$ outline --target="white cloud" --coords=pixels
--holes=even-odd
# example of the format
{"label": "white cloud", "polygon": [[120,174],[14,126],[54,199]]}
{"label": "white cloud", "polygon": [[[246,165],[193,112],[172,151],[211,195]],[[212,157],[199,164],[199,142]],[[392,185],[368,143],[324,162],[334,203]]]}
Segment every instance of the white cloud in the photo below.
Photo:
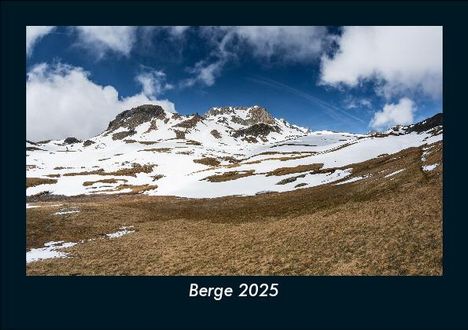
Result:
{"label": "white cloud", "polygon": [[215,47],[209,59],[198,62],[195,66],[188,70],[195,76],[186,80],[183,85],[187,86],[191,86],[197,83],[201,83],[210,86],[214,84],[216,79],[221,73],[223,68],[230,60],[238,58],[241,52],[247,51],[256,57],[266,60],[297,62],[310,62],[316,60],[320,55],[324,47],[328,41],[326,27],[282,26],[239,26],[217,27],[201,27],[201,35],[207,39]]}
{"label": "white cloud", "polygon": [[114,87],[98,85],[89,79],[89,73],[80,68],[62,64],[52,66],[44,63],[33,67],[28,74],[26,83],[27,123],[27,138],[33,140],[64,138],[68,136],[75,136],[79,138],[85,138],[93,136],[101,132],[106,128],[109,121],[122,111],[143,104],[155,104],[160,105],[168,111],[175,112],[174,104],[167,100],[157,100],[146,95],[142,92],[122,99]]}
{"label": "white cloud", "polygon": [[326,55],[322,56],[321,77],[321,83],[336,86],[344,85],[355,87],[365,80],[376,80],[380,86],[375,90],[388,98],[404,93],[413,92],[421,92],[435,98],[441,97],[442,87],[442,27],[391,27],[387,26],[381,27],[345,27],[341,37],[337,38],[338,50],[332,58]]}
{"label": "white cloud", "polygon": [[207,86],[212,86],[215,82],[217,77],[219,76],[226,61],[224,58],[223,58],[211,63],[206,63],[205,61],[201,61],[196,64],[194,68],[187,70],[195,76],[187,79],[182,82],[182,87],[190,87],[197,83],[203,84]]}
{"label": "white cloud", "polygon": [[147,67],[143,67],[143,70],[135,78],[136,81],[141,84],[142,88],[142,93],[150,98],[155,98],[163,93],[168,90],[173,89],[173,85],[166,82],[166,75],[163,71],[159,70],[154,70]]}
{"label": "white cloud", "polygon": [[327,31],[325,27],[315,26],[239,26],[228,28],[228,35],[231,34],[231,38],[237,37],[242,41],[247,43],[254,55],[268,59],[274,56],[278,56],[280,60],[289,61],[309,62],[316,59],[321,53],[326,41]]}
{"label": "white cloud", "polygon": [[26,50],[27,56],[31,55],[34,47],[37,42],[46,35],[53,31],[56,27],[54,26],[27,26],[26,29]]}
{"label": "white cloud", "polygon": [[127,26],[78,26],[73,28],[78,32],[78,45],[95,54],[99,60],[101,58],[109,52],[114,52],[128,57],[136,41],[136,35],[137,27]]}
{"label": "white cloud", "polygon": [[401,98],[397,104],[387,104],[384,106],[382,111],[375,113],[373,118],[370,123],[370,127],[378,129],[379,128],[387,128],[396,125],[408,125],[414,122],[413,115],[416,109],[414,103],[411,99],[404,97],[406,98]]}
{"label": "white cloud", "polygon": [[370,99],[368,98],[363,98],[347,97],[344,101],[344,107],[348,109],[361,109],[365,108],[368,109],[372,107],[372,103]]}

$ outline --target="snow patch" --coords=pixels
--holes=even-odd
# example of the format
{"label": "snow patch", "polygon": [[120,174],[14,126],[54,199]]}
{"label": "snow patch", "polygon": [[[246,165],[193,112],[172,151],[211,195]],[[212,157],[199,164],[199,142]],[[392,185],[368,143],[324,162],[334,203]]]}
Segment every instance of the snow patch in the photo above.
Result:
{"label": "snow patch", "polygon": [[81,211],[77,209],[69,209],[67,210],[61,210],[57,212],[54,213],[54,215],[64,215],[69,214],[78,213]]}
{"label": "snow patch", "polygon": [[55,242],[53,241],[49,242],[45,243],[43,248],[36,248],[26,252],[26,262],[28,263],[40,260],[56,258],[64,258],[68,257],[68,253],[59,250],[71,247],[78,243],[59,241]]}
{"label": "snow patch", "polygon": [[432,171],[440,164],[431,164],[433,165],[428,165],[422,166],[422,170],[426,172]]}
{"label": "snow patch", "polygon": [[133,228],[133,226],[128,226],[130,227],[124,226],[118,229],[120,230],[113,233],[107,234],[106,235],[109,239],[118,238],[131,233],[136,232],[133,230],[129,230],[129,228]]}
{"label": "snow patch", "polygon": [[389,174],[385,175],[385,179],[386,178],[396,175],[401,172],[405,170],[406,169],[402,169],[398,170]]}

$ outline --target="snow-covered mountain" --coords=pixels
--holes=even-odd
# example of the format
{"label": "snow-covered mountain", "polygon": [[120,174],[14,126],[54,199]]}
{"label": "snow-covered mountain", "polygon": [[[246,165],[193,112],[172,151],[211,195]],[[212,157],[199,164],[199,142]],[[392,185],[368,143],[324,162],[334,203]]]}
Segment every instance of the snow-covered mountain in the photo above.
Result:
{"label": "snow-covered mountain", "polygon": [[106,131],[91,141],[100,141],[103,137],[111,136],[113,140],[122,140],[155,141],[173,139],[184,139],[198,141],[203,141],[204,145],[217,146],[227,145],[232,146],[240,146],[248,143],[271,142],[304,135],[307,129],[292,125],[283,120],[273,118],[264,108],[258,106],[248,107],[234,107],[212,108],[203,116],[198,115],[184,116],[174,113],[165,112],[161,107],[153,105],[144,105],[121,113],[110,123]]}
{"label": "snow-covered mountain", "polygon": [[311,131],[271,116],[266,109],[259,106],[245,107],[213,107],[203,116],[197,115],[185,116],[164,111],[161,107],[153,105],[143,105],[120,113],[101,134],[84,141],[80,141],[72,137],[62,140],[26,143],[26,157],[27,195],[47,194],[60,195],[139,193],[199,198],[233,195],[252,195],[269,191],[286,191],[353,179],[353,164],[363,162],[383,154],[392,154],[407,148],[434,144],[442,139],[442,114],[437,115],[418,124],[395,128],[383,133],[361,134],[341,133],[326,131]]}

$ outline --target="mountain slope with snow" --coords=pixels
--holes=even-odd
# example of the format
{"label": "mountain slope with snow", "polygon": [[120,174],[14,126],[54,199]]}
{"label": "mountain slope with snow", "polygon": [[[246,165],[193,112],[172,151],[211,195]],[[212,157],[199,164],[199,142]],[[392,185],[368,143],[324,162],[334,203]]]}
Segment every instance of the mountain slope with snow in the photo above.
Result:
{"label": "mountain slope with snow", "polygon": [[306,129],[275,118],[260,106],[246,107],[218,107],[210,109],[205,115],[183,116],[165,111],[158,106],[144,105],[121,113],[110,123],[104,132],[86,141],[79,141],[73,138],[38,143],[27,141],[26,150],[27,196],[52,194],[68,196],[86,194],[144,193],[150,195],[170,195],[195,198],[207,198],[231,195],[253,195],[264,192],[279,192],[347,181],[353,179],[353,165],[377,158],[384,154],[393,154],[411,147],[429,146],[442,140],[442,114],[417,124],[394,128],[384,133],[366,135],[325,131],[310,132]]}

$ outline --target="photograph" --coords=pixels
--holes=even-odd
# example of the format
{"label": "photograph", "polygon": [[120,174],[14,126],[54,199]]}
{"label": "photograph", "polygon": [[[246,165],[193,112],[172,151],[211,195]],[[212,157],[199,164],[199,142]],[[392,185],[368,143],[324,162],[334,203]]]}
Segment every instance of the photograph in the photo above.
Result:
{"label": "photograph", "polygon": [[26,206],[26,219],[14,219],[25,224],[25,276],[312,276],[444,276],[443,219],[443,26],[384,26],[240,26],[45,26],[29,25],[25,27]]}

